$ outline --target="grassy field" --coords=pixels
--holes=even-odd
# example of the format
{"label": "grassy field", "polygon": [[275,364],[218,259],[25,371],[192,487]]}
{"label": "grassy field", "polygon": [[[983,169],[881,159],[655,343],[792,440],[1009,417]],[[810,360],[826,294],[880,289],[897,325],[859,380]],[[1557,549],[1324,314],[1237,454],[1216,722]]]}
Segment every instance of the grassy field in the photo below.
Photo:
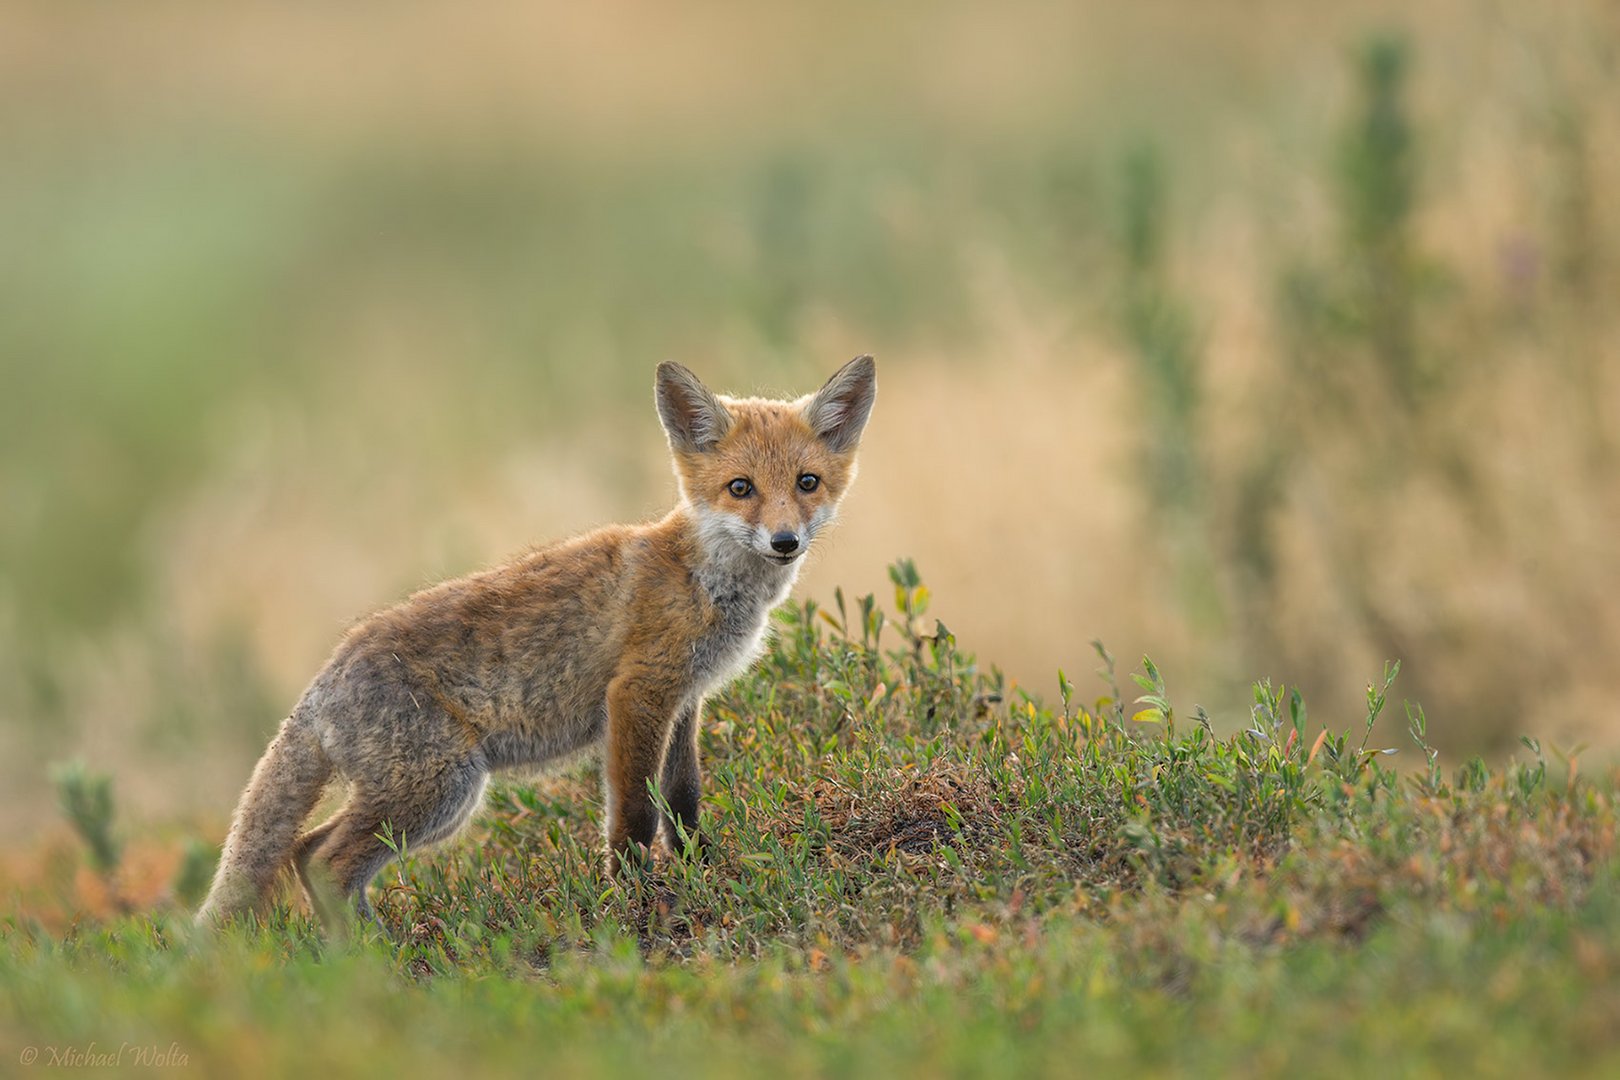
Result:
{"label": "grassy field", "polygon": [[668,859],[617,887],[603,875],[594,773],[500,787],[471,834],[443,851],[411,853],[373,889],[385,932],[325,942],[307,914],[282,908],[266,923],[199,940],[182,906],[206,880],[208,848],[168,879],[134,863],[94,777],[58,778],[76,802],[87,854],[58,852],[54,872],[10,885],[22,908],[0,921],[0,1044],[10,1062],[45,1064],[57,1055],[157,1055],[210,1074],[281,1075],[316,1067],[432,1075],[803,1075],[1018,1076],[1110,1072],[1200,1075],[1611,1075],[1620,1062],[1620,885],[1614,860],[1617,776],[1586,777],[1531,744],[1507,767],[1442,769],[1428,751],[1422,710],[1401,700],[1393,668],[1368,687],[1364,721],[1343,732],[1322,728],[1293,689],[1257,684],[1246,731],[1217,739],[1198,709],[1177,709],[1158,669],[1063,680],[1051,704],[1013,693],[927,614],[928,590],[899,565],[891,617],[869,599],[832,610],[790,606],[767,659],[715,703],[706,739],[708,823],[719,843],[708,865]]}
{"label": "grassy field", "polygon": [[[174,1047],[191,1068],[275,1075],[332,1063],[416,1071],[994,1074],[1088,1071],[1596,1075],[1620,1070],[1620,920],[1613,856],[1620,731],[1620,212],[1620,17],[1609,0],[1205,4],[940,0],[806,5],[484,2],[475,7],[0,3],[0,1069],[138,1062]],[[674,490],[650,395],[653,365],[672,357],[726,392],[800,394],[861,352],[878,355],[880,393],[837,533],[812,557],[769,660],[717,702],[705,739],[718,857],[611,888],[598,859],[599,783],[588,773],[500,787],[470,838],[387,873],[376,894],[388,936],[324,943],[302,913],[198,941],[187,924],[251,762],[348,624],[418,588],[596,525],[664,514]],[[1118,675],[1092,676],[1094,638],[1121,657]],[[936,618],[1000,669],[970,660]]]}
{"label": "grassy field", "polygon": [[806,572],[801,596],[873,590],[899,553],[927,564],[956,625],[1025,686],[1041,687],[1101,636],[1126,656],[1149,652],[1199,686],[1222,734],[1242,724],[1249,679],[1264,672],[1329,703],[1354,699],[1362,675],[1399,656],[1448,754],[1512,754],[1519,733],[1614,753],[1620,615],[1615,464],[1620,417],[1620,223],[1602,192],[1620,188],[1620,34],[1611,5],[1583,0],[1531,6],[1444,0],[1414,10],[1370,0],[1311,14],[1266,1],[1237,19],[1199,4],[925,4],[887,18],[841,2],[824,17],[703,2],[678,17],[641,0],[603,10],[491,0],[475,21],[414,4],[381,36],[360,10],[307,17],[278,5],[234,4],[197,19],[178,9],[14,3],[0,45],[0,384],[0,830],[38,830],[52,819],[47,765],[75,758],[115,770],[130,814],[215,830],[266,735],[348,623],[420,586],[601,523],[661,515],[672,489],[649,394],[652,366],[672,357],[734,392],[805,392],[853,354],[876,353],[883,387],[839,536]]}

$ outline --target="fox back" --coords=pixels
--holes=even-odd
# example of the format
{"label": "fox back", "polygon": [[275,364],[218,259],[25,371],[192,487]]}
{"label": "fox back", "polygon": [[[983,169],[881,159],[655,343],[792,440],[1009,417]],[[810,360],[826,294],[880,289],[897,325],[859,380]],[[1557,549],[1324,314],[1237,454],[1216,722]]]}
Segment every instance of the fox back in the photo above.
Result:
{"label": "fox back", "polygon": [[[702,697],[746,668],[761,649],[771,609],[786,598],[808,549],[831,521],[855,474],[857,445],[875,399],[875,366],[868,356],[847,363],[819,392],[793,401],[721,398],[677,363],[658,366],[655,395],[681,491],[677,506],[657,523],[610,527],[528,553],[505,565],[426,589],[353,627],[305,692],[258,765],[238,805],[214,885],[198,918],[212,922],[264,904],[279,869],[291,862],[316,908],[331,917],[322,897],[340,895],[366,914],[365,886],[393,853],[389,834],[417,848],[452,836],[476,810],[491,770],[542,767],[603,746],[609,873],[618,872],[626,858],[644,862],[659,832],[682,853],[700,853],[698,732]],[[298,835],[327,783],[336,776],[349,782],[348,800],[329,821]],[[662,818],[647,788],[658,783],[670,812]]]}

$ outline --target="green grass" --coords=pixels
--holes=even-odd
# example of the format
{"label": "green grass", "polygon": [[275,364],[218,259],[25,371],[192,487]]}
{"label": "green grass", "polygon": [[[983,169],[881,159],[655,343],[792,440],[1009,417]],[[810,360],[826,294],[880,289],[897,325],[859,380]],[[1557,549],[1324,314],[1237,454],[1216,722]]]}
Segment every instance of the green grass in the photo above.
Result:
{"label": "green grass", "polygon": [[[388,936],[326,944],[306,915],[281,908],[267,922],[201,940],[173,901],[105,920],[81,912],[65,930],[35,909],[0,921],[0,1048],[10,1062],[65,1049],[172,1048],[207,1073],[279,1074],[323,1065],[426,1074],[959,1075],[1066,1075],[1109,1071],[1349,1074],[1602,1074],[1620,1066],[1620,903],[1614,859],[1616,777],[1591,779],[1531,752],[1497,771],[1474,760],[1449,773],[1426,749],[1422,710],[1409,706],[1397,735],[1393,668],[1368,689],[1364,721],[1345,732],[1314,724],[1298,694],[1259,683],[1248,729],[1220,739],[1197,708],[1185,716],[1152,663],[1122,692],[1107,659],[1095,701],[1061,675],[1055,704],[1011,692],[927,615],[929,596],[910,564],[896,566],[894,617],[872,602],[786,608],[773,649],[753,672],[712,703],[706,737],[706,824],[718,842],[707,866],[670,860],[616,887],[603,874],[594,776],[501,786],[471,837],[386,870],[373,893]],[[79,798],[75,818],[116,851],[98,801]],[[1384,752],[1394,742],[1416,750],[1417,769],[1395,772]],[[95,784],[65,773],[64,796]]]}

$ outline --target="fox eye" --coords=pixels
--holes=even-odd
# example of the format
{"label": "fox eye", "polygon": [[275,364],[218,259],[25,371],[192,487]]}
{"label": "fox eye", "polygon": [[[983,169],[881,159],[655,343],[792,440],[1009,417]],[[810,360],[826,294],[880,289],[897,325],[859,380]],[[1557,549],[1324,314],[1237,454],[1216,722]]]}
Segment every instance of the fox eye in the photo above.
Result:
{"label": "fox eye", "polygon": [[800,474],[797,485],[800,490],[808,493],[816,490],[820,483],[820,479],[817,475],[810,473]]}
{"label": "fox eye", "polygon": [[738,478],[731,481],[728,486],[729,492],[735,497],[740,499],[748,497],[753,492],[753,485],[749,480],[742,478]]}

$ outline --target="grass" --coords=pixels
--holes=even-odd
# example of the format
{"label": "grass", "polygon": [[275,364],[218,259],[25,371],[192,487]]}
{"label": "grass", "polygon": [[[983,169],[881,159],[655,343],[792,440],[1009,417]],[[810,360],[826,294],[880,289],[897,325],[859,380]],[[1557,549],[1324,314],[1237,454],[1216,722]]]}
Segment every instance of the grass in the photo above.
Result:
{"label": "grass", "polygon": [[[1620,895],[1614,858],[1616,775],[1590,779],[1528,742],[1519,760],[1494,770],[1476,759],[1449,771],[1428,751],[1423,710],[1409,705],[1395,737],[1396,666],[1368,687],[1363,719],[1348,731],[1313,723],[1299,693],[1260,682],[1246,730],[1219,739],[1199,708],[1186,715],[1151,660],[1121,689],[1106,651],[1095,701],[1062,674],[1053,704],[1011,691],[928,615],[931,598],[913,566],[894,566],[892,615],[872,599],[785,608],[774,645],[754,671],[713,702],[706,732],[706,824],[718,841],[709,865],[669,860],[617,886],[602,873],[598,787],[592,774],[500,786],[470,837],[387,870],[373,893],[388,934],[325,944],[308,916],[291,907],[213,939],[197,939],[165,883],[117,866],[119,843],[93,777],[64,772],[62,794],[100,851],[101,907],[78,894],[18,883],[0,930],[0,1046],[6,1053],[170,1053],[205,1071],[270,1075],[323,1066],[418,1073],[786,1075],[1071,1075],[1076,1071],[1598,1075],[1620,1066]],[[1391,741],[1418,750],[1415,769],[1391,769]]]}
{"label": "grass", "polygon": [[[1,188],[0,348],[0,833],[32,837],[62,804],[57,837],[0,856],[0,1061],[49,1066],[177,1055],[208,1072],[279,1074],[315,1065],[421,1072],[961,1073],[1186,1072],[1615,1073],[1619,1013],[1614,850],[1614,709],[1620,620],[1615,461],[1620,219],[1601,194],[1620,179],[1619,25],[1604,4],[1259,5],[1242,19],[1194,5],[926,5],[901,18],[697,6],[677,17],[635,0],[608,10],[495,2],[476,20],[406,12],[381,36],[369,16],[233,8],[210,15],[37,6],[0,46],[0,123],[11,149]],[[227,807],[274,720],[352,617],[524,544],[663,510],[670,482],[646,386],[654,361],[674,356],[735,392],[802,390],[857,351],[881,356],[884,390],[840,537],[802,587],[830,604],[789,608],[770,657],[714,704],[705,746],[716,860],[611,886],[601,871],[599,784],[591,773],[499,787],[470,837],[391,868],[375,891],[389,937],[325,943],[299,910],[205,941],[188,930]],[[1155,666],[1059,678],[1048,700],[1025,695],[1097,633],[1195,686],[1207,717]],[[951,605],[934,605],[912,566],[895,567],[893,604],[845,600],[834,581],[871,588],[894,549],[923,557]],[[1518,733],[1595,743],[1580,770]],[[1005,677],[961,651],[938,614],[1004,665]]]}

